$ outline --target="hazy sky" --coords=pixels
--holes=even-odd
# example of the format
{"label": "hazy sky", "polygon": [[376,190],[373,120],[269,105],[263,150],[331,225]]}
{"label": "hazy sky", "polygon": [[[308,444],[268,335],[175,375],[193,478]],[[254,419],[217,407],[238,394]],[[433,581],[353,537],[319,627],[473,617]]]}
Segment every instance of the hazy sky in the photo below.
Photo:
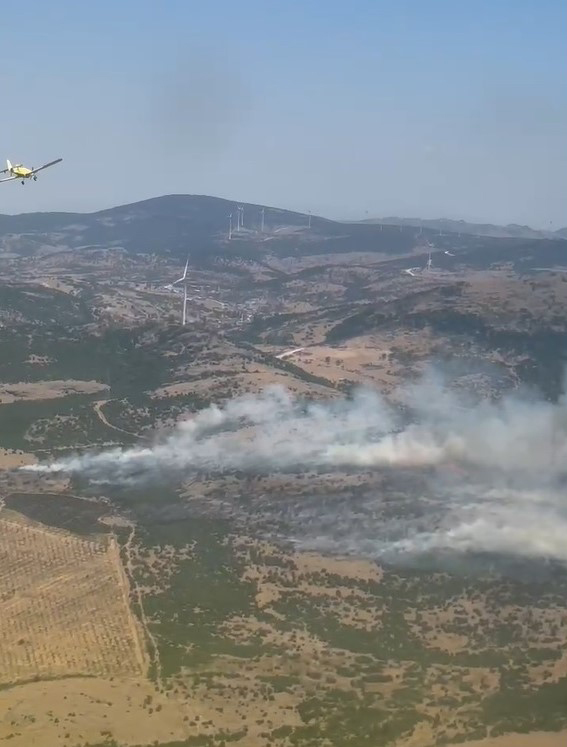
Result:
{"label": "hazy sky", "polygon": [[0,80],[3,100],[1,158],[34,166],[62,155],[65,161],[23,188],[18,182],[0,185],[0,213],[15,213],[36,210],[93,210],[168,193],[208,194],[346,218],[395,215],[527,223],[553,229],[567,224],[567,4],[562,0],[439,0],[211,0],[99,0],[89,3],[72,0],[6,0],[2,5],[3,34],[0,49]]}

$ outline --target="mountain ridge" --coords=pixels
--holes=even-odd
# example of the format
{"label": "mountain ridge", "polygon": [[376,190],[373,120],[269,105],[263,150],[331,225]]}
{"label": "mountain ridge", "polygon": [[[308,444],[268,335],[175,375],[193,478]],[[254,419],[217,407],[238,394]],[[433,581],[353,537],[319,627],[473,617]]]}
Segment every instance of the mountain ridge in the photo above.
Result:
{"label": "mountain ridge", "polygon": [[[95,246],[122,247],[129,251],[156,252],[167,246],[169,252],[180,256],[190,248],[196,254],[205,254],[212,251],[230,256],[266,253],[267,249],[289,255],[297,252],[299,244],[309,244],[310,249],[317,248],[334,253],[338,250],[377,251],[393,254],[411,251],[415,241],[407,232],[404,236],[398,230],[381,231],[374,226],[355,225],[347,226],[340,222],[274,207],[245,203],[204,195],[165,195],[89,213],[63,212],[21,213],[17,215],[0,215],[0,251],[26,254],[35,253],[38,245],[71,249]],[[243,227],[237,232],[237,206],[243,207]],[[232,241],[228,241],[229,216],[232,212]],[[264,232],[260,229],[264,212]]]}
{"label": "mountain ridge", "polygon": [[567,238],[567,226],[553,231],[548,231],[541,229],[535,229],[529,226],[512,223],[505,225],[486,223],[479,223],[443,218],[431,219],[409,218],[402,218],[395,215],[382,218],[373,218],[356,221],[356,223],[378,225],[398,225],[420,228],[427,228],[440,231],[444,230],[453,233],[461,233],[498,238]]}
{"label": "mountain ridge", "polygon": [[[202,265],[210,267],[219,261],[262,261],[312,255],[363,254],[381,255],[381,260],[406,261],[410,255],[426,255],[430,250],[468,256],[474,266],[482,255],[484,262],[507,261],[518,262],[522,253],[532,267],[562,263],[565,252],[561,236],[496,237],[441,231],[423,222],[404,229],[405,223],[343,222],[278,208],[202,195],[173,194],[160,196],[88,213],[66,212],[42,212],[0,215],[0,256],[30,256],[78,250],[101,249],[122,249],[130,253],[165,255],[181,260],[189,254]],[[237,231],[237,208],[243,207],[244,227]],[[229,216],[232,212],[232,240],[229,240]]]}
{"label": "mountain ridge", "polygon": [[[359,220],[341,220],[313,214],[310,220],[341,226],[350,225],[385,225],[406,226],[485,236],[515,238],[567,238],[567,225],[554,231],[533,228],[526,224],[509,223],[505,225],[490,223],[481,223],[456,219],[441,218],[427,219],[411,217],[387,216],[383,218],[371,218]],[[275,206],[249,202],[202,194],[180,193],[170,193],[91,211],[34,211],[9,214],[0,212],[0,221],[28,218],[38,219],[45,216],[53,218],[90,217],[104,216],[118,212],[161,205],[178,206],[188,201],[199,202],[212,202],[229,210],[242,206],[247,209],[263,210],[279,215],[300,218],[307,224],[309,214]]]}

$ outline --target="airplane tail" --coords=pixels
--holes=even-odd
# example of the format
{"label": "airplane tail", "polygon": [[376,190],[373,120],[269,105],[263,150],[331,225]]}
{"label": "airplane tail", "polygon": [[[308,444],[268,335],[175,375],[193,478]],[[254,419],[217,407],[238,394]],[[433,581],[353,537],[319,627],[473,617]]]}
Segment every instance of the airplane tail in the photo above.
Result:
{"label": "airplane tail", "polygon": [[8,170],[9,171],[11,171],[12,167],[12,165],[9,159],[7,159],[6,162]]}

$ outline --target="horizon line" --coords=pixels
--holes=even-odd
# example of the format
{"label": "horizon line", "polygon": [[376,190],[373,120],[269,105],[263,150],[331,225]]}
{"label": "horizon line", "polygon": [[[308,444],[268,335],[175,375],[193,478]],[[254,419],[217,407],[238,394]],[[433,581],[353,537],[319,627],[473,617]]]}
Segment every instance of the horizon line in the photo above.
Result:
{"label": "horizon line", "polygon": [[513,227],[517,227],[548,235],[554,235],[567,229],[567,225],[553,230],[542,228],[535,228],[529,224],[509,223],[495,223],[488,221],[441,217],[433,218],[423,218],[411,216],[391,216],[353,219],[337,218],[332,218],[319,214],[314,214],[310,211],[303,211],[259,203],[242,201],[216,195],[189,193],[167,193],[130,202],[126,202],[88,211],[58,210],[47,210],[25,211],[17,213],[0,213],[0,217],[19,217],[27,215],[46,215],[50,214],[71,215],[93,215],[111,210],[127,207],[162,199],[178,197],[211,199],[246,206],[296,214],[336,223],[351,224],[377,224],[392,221],[389,225],[401,225],[397,221],[413,221],[423,223],[425,228],[427,223],[460,223],[471,226],[485,226],[505,229]]}

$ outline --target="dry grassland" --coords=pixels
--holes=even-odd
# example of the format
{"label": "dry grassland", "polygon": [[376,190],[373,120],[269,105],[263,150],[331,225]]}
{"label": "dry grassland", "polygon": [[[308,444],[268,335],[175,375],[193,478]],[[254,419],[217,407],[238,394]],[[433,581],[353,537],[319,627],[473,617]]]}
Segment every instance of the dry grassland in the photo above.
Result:
{"label": "dry grassland", "polygon": [[77,288],[72,284],[63,282],[55,277],[49,277],[41,281],[41,285],[48,288],[59,291],[68,295],[73,295],[77,292]]}
{"label": "dry grassland", "polygon": [[[121,745],[150,745],[194,738],[198,735],[211,736],[222,732],[235,733],[247,726],[246,736],[237,743],[249,747],[266,747],[275,743],[259,735],[264,731],[284,725],[300,726],[302,722],[296,710],[299,698],[287,693],[276,693],[272,701],[266,701],[255,673],[243,672],[237,677],[224,678],[220,673],[216,679],[217,687],[214,691],[205,684],[197,688],[177,687],[178,692],[158,693],[149,681],[129,679],[80,678],[46,682],[29,683],[10,690],[0,691],[0,742],[15,747],[74,747],[87,744],[102,744],[109,737]],[[247,694],[241,697],[236,694],[241,689]],[[227,665],[234,664],[227,657]]]}
{"label": "dry grassland", "polygon": [[516,317],[525,310],[541,319],[551,320],[558,309],[564,308],[567,301],[567,276],[538,275],[527,278],[519,278],[511,272],[478,272],[467,274],[467,283],[464,290],[461,305],[476,307],[498,317],[504,322],[509,322],[511,317]]}
{"label": "dry grassland", "polygon": [[[527,647],[535,647],[566,650],[567,644],[567,607],[542,608],[534,607],[528,608],[512,605],[500,606],[497,612],[487,606],[481,598],[458,597],[442,607],[423,608],[419,610],[410,610],[405,613],[405,618],[413,634],[420,638],[425,646],[453,653],[474,649],[478,651],[488,648],[475,639],[474,630],[483,630],[487,620],[496,615],[499,624],[507,626],[510,631],[514,630]],[[538,664],[528,668],[531,680],[536,683],[555,681],[567,674],[567,652],[561,657],[552,663]],[[466,631],[455,632],[451,630],[459,620],[466,619]]]}
{"label": "dry grassland", "polygon": [[564,636],[562,643],[563,649],[563,655],[558,659],[552,663],[541,665],[536,665],[529,668],[529,677],[531,681],[538,684],[547,683],[554,683],[567,676],[567,643]]}
{"label": "dry grassland", "polygon": [[13,469],[22,466],[36,463],[37,459],[34,455],[18,450],[0,448],[0,470]]}
{"label": "dry grassland", "polygon": [[[70,491],[71,487],[70,478],[63,475],[13,471],[9,465],[12,455],[8,452],[6,465],[0,469],[0,490],[2,494],[21,493],[32,493],[36,494],[53,493],[66,493]],[[29,458],[31,463],[35,463],[38,460],[32,455],[24,453],[14,455],[16,456]]]}
{"label": "dry grassland", "polygon": [[0,383],[0,404],[6,404],[18,401],[51,399],[58,398],[73,394],[88,394],[106,390],[110,387],[96,381],[60,380],[47,380],[47,381],[11,383]]}
{"label": "dry grassland", "polygon": [[50,529],[23,519],[11,511],[1,511],[0,516],[0,683],[9,684],[36,679],[57,678],[78,675],[100,676],[117,675],[141,675],[145,670],[145,661],[139,631],[128,606],[126,579],[121,566],[115,538],[80,538],[61,530]]}
{"label": "dry grassland", "polygon": [[355,579],[359,581],[373,581],[378,582],[382,580],[385,574],[382,568],[375,563],[364,559],[345,557],[327,557],[313,552],[297,552],[292,556],[299,573],[303,574],[316,573],[327,573],[347,579]]}
{"label": "dry grassland", "polygon": [[[289,373],[271,368],[263,364],[251,362],[227,375],[211,375],[210,370],[203,367],[202,372],[204,378],[191,381],[168,384],[151,392],[152,398],[159,399],[192,394],[218,401],[231,396],[239,396],[245,394],[256,394],[271,386],[279,385],[284,387],[294,394],[329,397],[333,392],[327,387],[321,385],[308,383]],[[198,368],[191,373],[198,374]]]}
{"label": "dry grassland", "polygon": [[[223,624],[221,634],[236,642],[249,643],[260,636],[267,652],[253,659],[216,656],[213,676],[208,682],[195,683],[191,672],[182,671],[168,692],[160,692],[136,670],[130,654],[131,670],[117,673],[115,650],[106,644],[107,662],[114,655],[113,664],[95,676],[32,682],[0,691],[0,742],[7,739],[13,747],[48,747],[103,742],[107,736],[124,745],[150,744],[217,734],[249,730],[238,743],[258,747],[275,744],[266,733],[277,727],[303,725],[297,709],[302,702],[327,690],[353,692],[361,688],[366,696],[391,701],[404,687],[411,662],[391,661],[380,666],[388,681],[358,683],[356,654],[331,646],[306,629],[282,629],[279,623],[283,616],[269,608],[272,601],[292,590],[296,593],[330,603],[344,626],[380,629],[381,611],[370,604],[364,592],[347,584],[352,579],[380,582],[385,574],[375,563],[347,558],[326,558],[315,553],[286,554],[270,543],[242,536],[235,541],[237,557],[245,561],[244,577],[256,583],[258,607],[272,616],[272,624],[264,617],[234,615]],[[2,568],[18,566],[14,561],[25,555],[28,570],[21,577],[38,579],[33,589],[23,588],[22,594],[38,600],[45,589],[56,601],[48,612],[54,617],[66,606],[65,598],[49,580],[68,574],[64,585],[78,589],[81,581],[72,579],[68,561],[56,573],[39,578],[45,559],[61,555],[61,540],[71,540],[67,554],[78,556],[73,564],[79,568],[86,556],[100,583],[73,595],[94,606],[99,586],[104,586],[104,575],[99,559],[112,553],[112,543],[77,539],[65,533],[40,530],[41,542],[28,540],[26,534],[39,528],[5,513],[0,513],[0,548],[8,547],[5,540],[8,530],[19,553],[11,552],[11,562],[1,563]],[[480,697],[499,689],[499,672],[488,668],[472,668],[438,664],[427,668],[424,700],[419,710],[432,719],[438,718],[445,736],[451,740],[466,729],[470,716],[467,705],[438,706],[439,698],[459,698],[463,687]],[[136,559],[150,569],[155,581],[148,586],[166,588],[168,571],[192,553],[190,546],[181,552],[166,544],[157,554],[155,549],[136,550]],[[527,747],[532,743],[546,747],[560,747],[559,735],[542,734],[530,739],[511,736],[471,743],[464,747]],[[397,747],[419,747],[435,744],[440,733],[429,723],[422,722],[412,734],[398,740]],[[4,626],[6,603],[0,602],[0,666],[5,664],[7,635]],[[292,678],[287,686],[267,699],[266,683],[275,677]],[[107,619],[118,620],[123,609],[107,595]],[[125,582],[115,564],[112,589]],[[82,644],[69,640],[64,650],[79,650]],[[41,634],[36,634],[36,651],[45,648]],[[326,575],[327,585],[318,585],[319,574]],[[0,574],[0,590],[6,589],[6,579]],[[452,619],[451,614],[438,611],[445,621]],[[18,649],[11,632],[10,649]],[[88,618],[98,621],[95,611]]]}
{"label": "dry grassland", "polygon": [[[529,734],[513,734],[496,737],[489,737],[484,739],[459,743],[458,747],[565,747],[567,744],[567,730],[559,732],[533,732]],[[449,745],[449,747],[456,747],[456,745]]]}
{"label": "dry grassland", "polygon": [[[302,350],[288,357],[287,360],[309,373],[326,379],[336,384],[346,380],[389,390],[398,382],[399,366],[391,358],[391,342],[377,335],[369,335],[350,339],[348,343],[340,345],[310,344]],[[275,354],[286,351],[266,346],[261,346],[268,352]]]}
{"label": "dry grassland", "polygon": [[[277,565],[251,562],[250,551],[253,547],[265,559],[281,561],[286,557],[269,543],[241,537],[235,544],[238,556],[245,560],[246,568],[243,574],[243,579],[254,583],[257,589],[256,602],[259,609],[264,609],[276,617],[280,616],[269,608],[271,604],[292,591],[333,606],[333,613],[345,626],[367,630],[378,629],[381,623],[382,610],[373,605],[368,594],[361,590],[351,588],[342,582],[354,579],[380,581],[384,575],[382,569],[373,563],[362,560],[353,560],[346,558],[329,558],[313,553],[297,553],[293,555],[293,568]],[[332,576],[333,584],[321,585],[319,576]],[[241,620],[237,629],[245,623]]]}
{"label": "dry grassland", "polygon": [[363,252],[349,252],[347,253],[334,253],[310,255],[303,255],[299,257],[270,257],[266,264],[277,270],[287,272],[299,272],[307,269],[320,268],[322,273],[327,272],[330,267],[336,267],[340,270],[352,270],[353,265],[363,265],[363,271],[368,273],[368,268],[379,265],[384,261],[391,260],[391,255],[379,253]]}
{"label": "dry grassland", "polygon": [[[111,290],[110,286],[104,286],[107,292],[100,292],[94,299],[94,303],[100,310],[102,316],[110,318],[115,322],[130,323],[135,320],[146,319],[156,319],[169,313],[170,309],[177,301],[176,297],[154,294],[155,302],[151,303],[145,294],[136,291],[121,288],[119,293]],[[159,310],[155,308],[157,303],[161,306]]]}

